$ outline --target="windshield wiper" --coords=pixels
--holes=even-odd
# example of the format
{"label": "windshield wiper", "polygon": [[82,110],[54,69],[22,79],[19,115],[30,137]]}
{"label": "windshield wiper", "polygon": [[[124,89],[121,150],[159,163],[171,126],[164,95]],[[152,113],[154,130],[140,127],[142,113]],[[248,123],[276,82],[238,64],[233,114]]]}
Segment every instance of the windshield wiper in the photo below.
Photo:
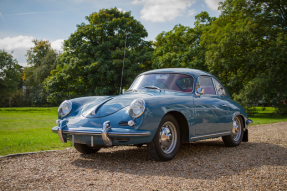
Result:
{"label": "windshield wiper", "polygon": [[155,86],[145,86],[145,88],[152,89],[156,89],[161,90],[159,87]]}
{"label": "windshield wiper", "polygon": [[131,92],[136,92],[138,91],[134,89],[130,89],[125,92],[133,91]]}

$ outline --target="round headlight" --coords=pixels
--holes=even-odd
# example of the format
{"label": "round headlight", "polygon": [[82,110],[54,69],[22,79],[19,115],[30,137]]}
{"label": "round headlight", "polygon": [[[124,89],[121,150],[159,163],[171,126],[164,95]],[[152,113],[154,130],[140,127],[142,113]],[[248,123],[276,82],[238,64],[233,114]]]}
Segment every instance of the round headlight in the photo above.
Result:
{"label": "round headlight", "polygon": [[129,115],[133,118],[136,118],[142,115],[145,109],[145,104],[144,100],[140,99],[137,99],[135,100],[130,104],[129,109],[130,107],[129,111]]}
{"label": "round headlight", "polygon": [[58,115],[61,117],[66,117],[64,116],[68,115],[72,108],[72,102],[67,100],[63,101],[65,102],[62,102],[58,109]]}

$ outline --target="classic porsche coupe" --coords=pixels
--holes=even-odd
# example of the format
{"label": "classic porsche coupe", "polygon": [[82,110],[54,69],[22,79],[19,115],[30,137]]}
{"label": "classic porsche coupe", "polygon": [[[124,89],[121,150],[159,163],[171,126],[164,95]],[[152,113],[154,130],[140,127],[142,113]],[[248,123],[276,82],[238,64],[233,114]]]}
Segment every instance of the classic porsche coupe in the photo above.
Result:
{"label": "classic porsche coupe", "polygon": [[148,71],[138,75],[129,89],[123,94],[116,96],[97,96],[83,97],[64,101],[59,107],[57,125],[51,130],[57,134],[62,142],[72,141],[74,146],[79,153],[87,154],[99,152],[100,148],[121,145],[132,145],[139,146],[146,144],[150,155],[154,160],[163,161],[171,160],[175,156],[179,149],[181,143],[194,141],[212,138],[221,137],[225,145],[231,147],[237,146],[243,141],[248,142],[248,125],[252,123],[244,109],[237,103],[231,99],[228,93],[222,84],[217,78],[210,74],[199,70],[183,68],[171,68],[169,69],[160,69]]}

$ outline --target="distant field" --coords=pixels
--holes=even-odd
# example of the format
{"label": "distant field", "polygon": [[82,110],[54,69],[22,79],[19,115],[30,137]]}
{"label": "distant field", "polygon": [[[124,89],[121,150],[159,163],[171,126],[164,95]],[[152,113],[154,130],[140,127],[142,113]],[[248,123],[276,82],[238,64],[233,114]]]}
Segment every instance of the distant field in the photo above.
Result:
{"label": "distant field", "polygon": [[[52,150],[63,149],[71,146],[71,142],[66,143],[68,144],[61,143],[59,139],[57,134],[52,133],[51,128],[57,125],[55,122],[57,118],[57,107],[49,108],[38,108],[0,108],[0,155],[4,155],[16,153],[20,153],[37,151]],[[257,109],[259,113],[249,117],[255,122],[251,125],[266,124],[287,121],[287,116],[276,116],[272,114],[274,112],[274,108],[270,107],[266,107],[265,111],[261,110],[263,109],[259,107]]]}
{"label": "distant field", "polygon": [[5,155],[15,153],[31,152],[35,151],[54,150],[66,148],[71,147],[71,143],[69,141],[67,144],[61,143],[59,139],[57,134],[51,132],[51,128],[57,125],[55,122],[57,118],[57,107],[49,108],[34,108],[0,108],[0,155]]}
{"label": "distant field", "polygon": [[279,115],[274,115],[275,108],[271,107],[266,107],[264,111],[262,107],[256,107],[258,114],[256,114],[248,117],[253,120],[254,123],[251,125],[266,124],[281,122],[287,121],[287,116]]}

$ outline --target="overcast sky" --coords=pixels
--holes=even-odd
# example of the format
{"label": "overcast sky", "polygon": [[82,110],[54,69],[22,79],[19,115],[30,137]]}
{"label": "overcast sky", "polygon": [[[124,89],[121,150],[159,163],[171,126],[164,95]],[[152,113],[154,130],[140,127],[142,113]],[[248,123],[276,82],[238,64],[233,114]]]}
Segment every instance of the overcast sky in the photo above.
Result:
{"label": "overcast sky", "polygon": [[26,57],[24,56],[29,48],[33,46],[32,39],[45,40],[49,40],[54,49],[60,50],[63,40],[68,38],[70,34],[76,32],[76,25],[86,21],[84,17],[103,8],[111,8],[116,7],[122,11],[131,11],[132,16],[143,24],[148,32],[148,36],[145,40],[154,40],[159,33],[163,31],[170,31],[176,24],[180,24],[193,27],[194,17],[202,11],[207,11],[212,16],[218,17],[220,13],[218,10],[218,3],[222,0],[123,0],[119,1],[115,0],[107,0],[103,1],[95,0],[0,0],[0,49],[4,49],[9,52],[13,51],[13,55],[21,65],[26,66]]}

